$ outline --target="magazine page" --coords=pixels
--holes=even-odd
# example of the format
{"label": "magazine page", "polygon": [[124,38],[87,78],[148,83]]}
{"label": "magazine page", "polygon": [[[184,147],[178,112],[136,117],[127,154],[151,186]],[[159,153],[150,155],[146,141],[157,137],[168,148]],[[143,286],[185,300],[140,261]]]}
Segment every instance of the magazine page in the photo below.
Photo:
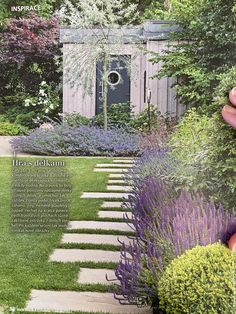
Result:
{"label": "magazine page", "polygon": [[209,0],[1,0],[0,7],[0,314],[14,313],[177,314],[236,314],[235,266],[236,262],[236,62],[236,1]]}

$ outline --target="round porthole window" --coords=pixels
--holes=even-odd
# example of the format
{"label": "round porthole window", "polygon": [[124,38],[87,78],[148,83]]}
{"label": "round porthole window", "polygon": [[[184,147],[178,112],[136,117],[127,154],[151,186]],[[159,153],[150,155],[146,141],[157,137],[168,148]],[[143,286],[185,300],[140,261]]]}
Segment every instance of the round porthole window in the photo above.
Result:
{"label": "round porthole window", "polygon": [[121,78],[120,74],[116,71],[111,71],[108,75],[108,82],[109,84],[115,86],[113,85],[118,85],[120,83],[121,79]]}

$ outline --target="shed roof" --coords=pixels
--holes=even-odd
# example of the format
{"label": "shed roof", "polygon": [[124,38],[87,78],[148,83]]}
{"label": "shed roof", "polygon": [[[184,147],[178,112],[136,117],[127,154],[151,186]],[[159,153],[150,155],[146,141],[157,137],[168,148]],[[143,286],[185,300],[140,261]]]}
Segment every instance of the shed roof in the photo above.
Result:
{"label": "shed roof", "polygon": [[[111,43],[114,42],[116,37],[122,38],[123,43],[137,42],[138,43],[150,41],[167,40],[171,32],[179,30],[178,28],[173,22],[167,21],[148,21],[143,24],[138,26],[126,27],[122,27],[115,29],[110,29],[103,30],[108,37]],[[65,43],[83,43],[89,39],[94,40],[102,33],[101,29],[79,29],[67,27],[61,27],[60,32],[60,42],[64,44]]]}

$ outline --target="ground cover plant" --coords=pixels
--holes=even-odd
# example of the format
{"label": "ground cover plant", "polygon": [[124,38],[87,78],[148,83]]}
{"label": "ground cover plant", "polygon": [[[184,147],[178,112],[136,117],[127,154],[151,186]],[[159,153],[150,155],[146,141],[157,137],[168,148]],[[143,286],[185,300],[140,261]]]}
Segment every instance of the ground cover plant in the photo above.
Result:
{"label": "ground cover plant", "polygon": [[82,156],[135,156],[140,154],[140,150],[138,145],[139,141],[139,135],[127,133],[124,129],[118,128],[113,128],[108,130],[104,130],[100,128],[88,126],[84,126],[72,127],[65,122],[55,124],[47,129],[39,128],[33,131],[26,137],[20,137],[12,140],[12,145],[15,150],[39,154],[49,155]]}
{"label": "ground cover plant", "polygon": [[[90,267],[94,268],[98,267],[113,268],[116,266],[111,263],[104,264],[84,263],[49,263],[48,258],[51,253],[56,247],[60,247],[60,239],[64,230],[56,230],[48,234],[19,234],[11,233],[9,229],[10,220],[11,182],[11,170],[12,158],[0,158],[0,174],[1,188],[0,195],[1,199],[0,208],[1,217],[0,226],[0,252],[2,257],[0,261],[1,272],[0,276],[1,304],[12,307],[24,308],[31,289],[41,289],[87,291],[107,291],[107,287],[100,285],[80,285],[76,283],[76,280],[80,267]],[[107,182],[107,174],[101,173],[99,175],[93,171],[96,163],[110,163],[112,160],[108,158],[67,158],[63,159],[68,166],[68,169],[72,175],[72,179],[73,189],[71,198],[70,219],[75,220],[100,220],[97,216],[97,212],[100,208],[102,201],[93,199],[89,200],[80,199],[80,196],[83,191],[105,191]],[[82,246],[77,248],[88,248]]]}
{"label": "ground cover plant", "polygon": [[0,136],[10,136],[23,135],[27,133],[28,131],[28,129],[27,128],[20,125],[9,123],[11,122],[4,122],[0,121]]}

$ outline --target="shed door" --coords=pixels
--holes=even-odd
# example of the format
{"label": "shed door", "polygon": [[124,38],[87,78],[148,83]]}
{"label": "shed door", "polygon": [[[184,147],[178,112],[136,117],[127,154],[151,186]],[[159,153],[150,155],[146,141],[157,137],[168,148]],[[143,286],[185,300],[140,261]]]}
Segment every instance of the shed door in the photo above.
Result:
{"label": "shed door", "polygon": [[[127,69],[127,61],[130,56],[125,55],[123,56],[114,56],[111,62],[108,78],[109,85],[108,86],[108,107],[112,104],[122,103],[126,103],[130,102],[130,77],[129,72]],[[96,72],[96,114],[102,113],[103,109],[102,101],[103,89],[102,77],[103,69],[103,62],[98,62]]]}

